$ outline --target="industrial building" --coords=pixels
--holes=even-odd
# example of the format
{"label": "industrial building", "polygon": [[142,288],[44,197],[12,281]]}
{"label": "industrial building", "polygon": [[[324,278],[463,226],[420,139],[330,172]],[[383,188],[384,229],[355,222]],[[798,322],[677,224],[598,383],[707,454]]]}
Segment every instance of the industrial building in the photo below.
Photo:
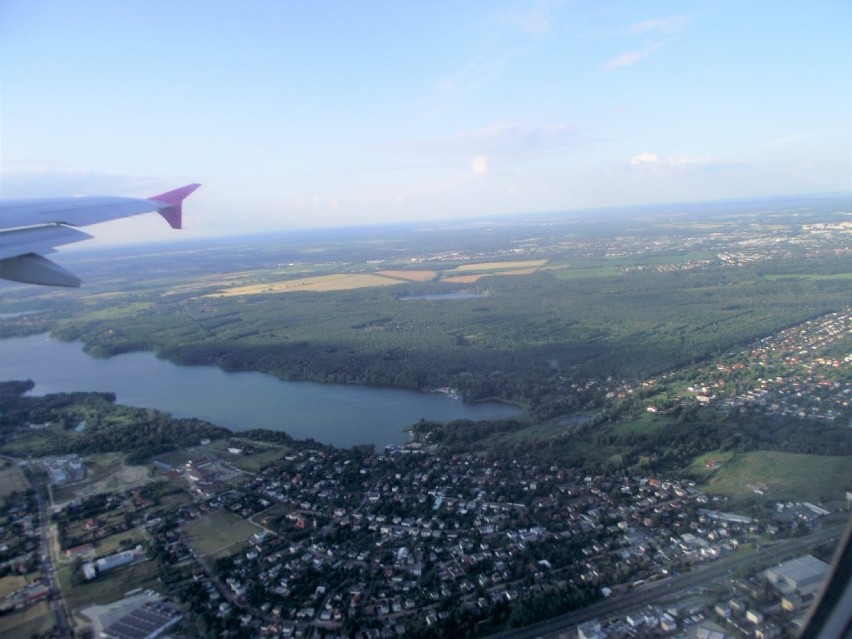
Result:
{"label": "industrial building", "polygon": [[829,569],[829,565],[809,554],[798,558],[790,560],[770,569],[766,570],[765,575],[772,585],[781,592],[786,594],[798,591],[802,594],[807,594],[817,590],[826,577]]}

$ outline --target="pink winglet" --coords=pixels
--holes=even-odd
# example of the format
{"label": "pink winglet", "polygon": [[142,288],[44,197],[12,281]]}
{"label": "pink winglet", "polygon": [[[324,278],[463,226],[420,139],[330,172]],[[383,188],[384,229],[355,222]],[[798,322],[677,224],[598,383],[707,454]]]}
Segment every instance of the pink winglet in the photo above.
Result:
{"label": "pink winglet", "polygon": [[146,199],[166,205],[156,208],[163,218],[169,223],[172,228],[177,229],[182,228],[182,201],[197,189],[201,184],[193,183]]}

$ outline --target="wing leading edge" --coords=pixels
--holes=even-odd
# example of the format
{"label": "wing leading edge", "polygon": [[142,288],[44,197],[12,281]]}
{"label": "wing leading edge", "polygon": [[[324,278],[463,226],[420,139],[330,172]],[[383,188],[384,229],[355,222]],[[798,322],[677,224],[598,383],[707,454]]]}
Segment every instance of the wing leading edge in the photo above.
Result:
{"label": "wing leading edge", "polygon": [[154,211],[158,211],[174,230],[182,228],[182,201],[198,188],[200,184],[190,184],[180,188],[144,199],[108,196],[100,196],[0,201],[0,278],[27,283],[56,286],[77,287],[82,281],[65,269],[44,257],[44,253],[54,252],[57,246],[92,238],[89,234],[74,228]]}

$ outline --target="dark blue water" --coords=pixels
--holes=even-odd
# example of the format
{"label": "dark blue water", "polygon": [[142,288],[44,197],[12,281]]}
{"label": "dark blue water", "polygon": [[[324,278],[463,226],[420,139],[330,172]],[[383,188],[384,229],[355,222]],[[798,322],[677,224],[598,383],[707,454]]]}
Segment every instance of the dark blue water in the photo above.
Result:
{"label": "dark blue water", "polygon": [[253,372],[225,372],[213,366],[179,366],[144,352],[124,354],[104,359],[94,358],[84,353],[80,342],[65,343],[38,336],[0,340],[0,380],[32,380],[37,384],[32,394],[79,391],[114,391],[120,404],[158,409],[179,417],[197,417],[236,431],[257,428],[281,430],[298,439],[312,438],[321,442],[341,447],[363,444],[387,445],[404,443],[408,439],[404,429],[420,419],[443,421],[458,419],[478,420],[514,416],[521,412],[518,408],[498,403],[467,404],[438,393],[427,393],[365,386],[282,381],[270,375]]}

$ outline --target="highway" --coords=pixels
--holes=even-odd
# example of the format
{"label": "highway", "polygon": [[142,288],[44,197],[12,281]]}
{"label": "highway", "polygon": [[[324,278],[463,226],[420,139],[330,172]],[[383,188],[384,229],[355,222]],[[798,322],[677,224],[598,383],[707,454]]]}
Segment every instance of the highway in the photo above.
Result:
{"label": "highway", "polygon": [[836,525],[813,533],[804,537],[773,542],[752,553],[727,557],[699,567],[687,573],[644,585],[621,595],[617,595],[582,609],[568,613],[522,628],[490,635],[490,639],[533,639],[553,637],[587,621],[622,615],[668,598],[674,593],[685,593],[695,588],[708,585],[714,580],[745,568],[753,569],[772,566],[787,557],[809,552],[811,548],[827,541],[841,538],[845,525]]}

